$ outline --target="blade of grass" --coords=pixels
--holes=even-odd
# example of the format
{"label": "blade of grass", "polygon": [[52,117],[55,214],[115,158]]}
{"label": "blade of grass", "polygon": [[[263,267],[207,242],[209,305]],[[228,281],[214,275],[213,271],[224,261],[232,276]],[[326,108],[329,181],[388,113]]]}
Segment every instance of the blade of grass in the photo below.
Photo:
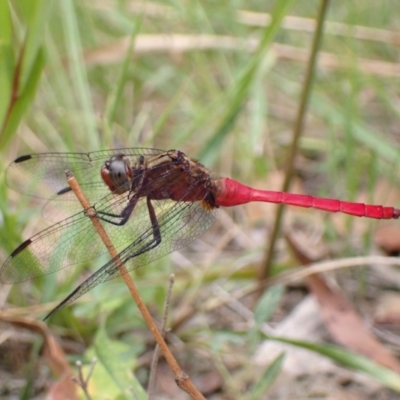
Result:
{"label": "blade of grass", "polygon": [[319,344],[279,337],[271,337],[267,335],[265,336],[270,340],[274,340],[310,350],[330,358],[333,360],[353,369],[366,373],[379,381],[389,388],[390,388],[400,393],[400,375],[389,369],[379,365],[371,361],[367,358],[335,345],[327,344]]}
{"label": "blade of grass", "polygon": [[260,399],[267,391],[275,381],[279,374],[280,373],[285,356],[282,352],[267,368],[263,374],[258,380],[251,393],[250,399],[255,400]]}
{"label": "blade of grass", "polygon": [[[129,388],[132,387],[136,398],[145,400],[147,397],[145,391],[134,375],[130,372],[133,366],[130,358],[126,359],[121,355],[127,351],[127,345],[125,345],[121,342],[114,341],[109,339],[104,329],[100,328],[97,332],[94,343],[94,349],[99,362],[104,368],[107,371],[108,375],[119,389],[124,398],[128,399],[132,397],[132,393]],[[93,377],[95,380],[96,371],[95,369]],[[98,382],[99,385],[102,382]]]}
{"label": "blade of grass", "polygon": [[137,21],[134,25],[130,39],[129,45],[125,57],[118,80],[115,90],[112,94],[109,102],[106,107],[105,116],[110,125],[114,121],[115,115],[116,110],[121,101],[123,92],[124,85],[126,84],[127,79],[129,70],[128,68],[132,60],[133,50],[135,39],[137,34],[140,30],[142,21],[140,16]]}
{"label": "blade of grass", "polygon": [[[368,148],[375,151],[380,157],[394,164],[394,168],[400,161],[400,148],[393,143],[383,140],[379,132],[357,120],[358,121],[353,121],[351,129],[352,133],[359,143]],[[344,104],[339,103],[335,105],[328,99],[326,95],[316,92],[311,100],[311,104],[313,111],[327,119],[331,124],[340,128],[346,124],[346,114],[344,108]]]}
{"label": "blade of grass", "polygon": [[269,320],[273,313],[276,309],[280,300],[281,300],[283,293],[283,285],[274,285],[265,292],[256,305],[254,311],[254,315],[255,321],[258,326]]}
{"label": "blade of grass", "polygon": [[0,70],[0,79],[1,87],[4,91],[0,105],[1,134],[0,141],[0,148],[3,148],[13,135],[20,121],[34,97],[39,79],[45,63],[44,51],[42,45],[45,29],[51,10],[49,2],[38,0],[28,1],[24,1],[17,4],[27,23],[24,43],[19,52],[18,62],[15,64],[14,60],[11,39],[12,41],[12,22],[9,10],[5,2],[1,2],[1,37],[2,41],[1,50],[1,54],[5,61]]}
{"label": "blade of grass", "polygon": [[68,52],[70,71],[71,69],[71,84],[77,94],[75,100],[78,104],[77,108],[82,110],[82,133],[85,133],[84,137],[86,138],[88,148],[97,150],[100,146],[99,138],[95,128],[94,113],[90,91],[90,86],[82,54],[82,47],[78,25],[77,16],[73,2],[69,0],[58,3],[63,13],[64,18],[62,18]]}
{"label": "blade of grass", "polygon": [[[0,136],[0,149],[3,149],[12,137],[22,118],[32,101],[36,93],[37,86],[39,82],[41,74],[45,64],[45,58],[43,49],[40,49],[37,53],[37,58],[33,64],[25,86],[20,93],[14,102],[9,104],[8,114],[1,129]],[[17,69],[16,72],[18,74]]]}
{"label": "blade of grass", "polygon": [[0,63],[0,86],[3,94],[0,97],[0,126],[3,126],[3,120],[6,114],[8,105],[11,97],[12,87],[12,78],[15,67],[15,62],[12,41],[12,27],[11,16],[7,1],[0,1],[0,59],[2,60]]}
{"label": "blade of grass", "polygon": [[38,54],[41,50],[48,20],[52,11],[52,1],[42,0],[34,0],[30,1],[24,1],[19,4],[21,12],[27,20],[27,32],[24,51],[20,83],[22,89],[31,80],[32,71],[36,66]]}
{"label": "blade of grass", "polygon": [[270,47],[271,44],[281,26],[281,22],[295,3],[293,0],[282,2],[277,2],[274,10],[271,15],[271,23],[265,29],[259,45],[257,49],[251,57],[249,61],[240,73],[236,82],[228,95],[228,103],[226,109],[219,125],[212,136],[199,152],[197,156],[206,164],[212,165],[220,153],[224,138],[231,130],[247,98],[248,91],[252,84],[254,78],[257,73],[258,68]]}
{"label": "blade of grass", "polygon": [[[280,191],[287,192],[289,189],[292,178],[294,162],[298,147],[299,140],[303,131],[303,127],[308,105],[314,78],[314,72],[317,60],[317,56],[322,38],[324,22],[326,17],[329,0],[322,0],[317,19],[317,26],[315,32],[310,56],[303,86],[297,114],[293,129],[293,135],[291,144],[287,158],[285,172],[285,179]],[[261,282],[267,278],[270,274],[271,266],[273,260],[275,244],[278,236],[283,215],[284,205],[278,205],[274,225],[268,241],[267,249],[265,253],[265,260],[259,274],[259,281]],[[260,292],[262,290],[260,286]]]}

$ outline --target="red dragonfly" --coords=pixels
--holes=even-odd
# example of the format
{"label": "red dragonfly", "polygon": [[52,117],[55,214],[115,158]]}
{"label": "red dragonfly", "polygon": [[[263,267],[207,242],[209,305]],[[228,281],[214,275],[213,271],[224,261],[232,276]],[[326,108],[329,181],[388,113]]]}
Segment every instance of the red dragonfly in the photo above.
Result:
{"label": "red dragonfly", "polygon": [[[218,208],[238,205],[256,201],[277,203],[314,208],[331,212],[340,212],[361,217],[384,219],[400,218],[400,209],[287,193],[253,189],[229,178],[213,179],[208,169],[180,151],[137,148],[128,148],[87,153],[48,153],[25,155],[18,158],[7,168],[6,177],[8,186],[17,191],[41,198],[60,201],[67,206],[70,216],[58,222],[28,239],[15,249],[0,269],[0,281],[9,284],[20,282],[54,272],[68,266],[87,262],[108,252],[93,227],[86,210],[82,210],[65,179],[65,169],[72,171],[90,202],[92,210],[101,221],[119,254],[116,258],[110,260],[80,285],[54,309],[50,312],[46,318],[75,300],[97,285],[120,275],[117,257],[125,264],[128,271],[149,263],[173,251],[183,247],[205,232],[213,222]],[[44,212],[52,218],[56,216],[45,207]]]}

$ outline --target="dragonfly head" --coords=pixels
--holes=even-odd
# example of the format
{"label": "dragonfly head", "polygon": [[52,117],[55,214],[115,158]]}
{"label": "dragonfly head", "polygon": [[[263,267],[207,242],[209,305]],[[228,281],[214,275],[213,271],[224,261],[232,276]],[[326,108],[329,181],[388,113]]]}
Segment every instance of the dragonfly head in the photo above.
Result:
{"label": "dragonfly head", "polygon": [[130,190],[131,186],[132,174],[132,170],[130,166],[130,162],[128,158],[123,154],[117,154],[108,161],[106,161],[101,170],[101,177],[105,183],[113,193],[120,194]]}

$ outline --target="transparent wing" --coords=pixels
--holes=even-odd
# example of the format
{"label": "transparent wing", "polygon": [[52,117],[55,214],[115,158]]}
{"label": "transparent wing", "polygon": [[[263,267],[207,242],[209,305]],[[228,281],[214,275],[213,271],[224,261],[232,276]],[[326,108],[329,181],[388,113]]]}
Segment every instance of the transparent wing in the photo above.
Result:
{"label": "transparent wing", "polygon": [[[98,257],[107,251],[95,231],[90,219],[83,210],[78,213],[40,232],[24,242],[13,252],[0,269],[0,281],[4,283],[16,283],[57,271],[68,266],[86,262]],[[148,216],[145,202],[140,198],[128,224],[121,226],[104,223],[106,229],[118,249],[125,247],[133,240],[130,234],[133,225],[140,231]],[[125,208],[127,201],[126,195],[120,195],[116,196],[111,193],[95,205],[96,210],[104,212],[118,214]]]}
{"label": "transparent wing", "polygon": [[100,170],[106,160],[117,154],[124,154],[131,159],[131,163],[134,164],[139,156],[149,157],[159,155],[165,153],[165,150],[140,148],[125,148],[121,149],[105,150],[87,153],[46,153],[26,155],[19,157],[7,167],[5,174],[7,185],[11,188],[16,191],[36,197],[47,199],[54,199],[59,195],[60,200],[64,199],[64,191],[69,189],[65,177],[65,169],[71,170],[82,187],[88,191],[86,194],[91,203],[95,202],[105,195],[105,190],[100,198],[99,195],[99,189],[107,190],[100,176]]}
{"label": "transparent wing", "polygon": [[[71,265],[85,263],[106,253],[106,249],[94,229],[90,219],[83,210],[59,222],[31,237],[15,249],[0,269],[0,281],[4,283],[16,283],[51,273]],[[145,233],[152,231],[149,213],[145,197],[133,198],[137,195],[133,193],[114,194],[110,193],[92,206],[101,218],[105,218],[112,222],[103,221],[104,227],[118,252],[122,251],[131,243],[137,241],[145,246],[148,238]],[[163,185],[161,190],[167,190],[170,185],[176,185],[180,175],[176,175],[166,172],[156,179],[150,179],[142,183],[141,189],[146,193],[149,189]],[[155,215],[158,221],[159,216],[163,216],[159,225],[168,223],[165,217],[170,209],[178,210],[182,207],[176,201],[163,200],[161,201],[153,201]],[[125,211],[128,204],[135,199],[135,206],[132,214],[124,225],[115,225],[122,221],[121,216]],[[198,182],[182,196],[190,196],[193,190],[198,190]],[[160,225],[160,230],[164,234],[165,228]],[[188,218],[183,212],[182,217]],[[65,194],[72,195],[72,191]],[[190,204],[188,201],[182,204]]]}
{"label": "transparent wing", "polygon": [[[76,196],[68,186],[63,192],[52,196],[46,201],[42,209],[42,214],[45,219],[54,222],[58,222],[82,211],[82,206],[77,200]],[[91,204],[97,203],[99,201],[106,195],[109,190],[108,189],[103,182],[95,182],[81,185],[80,186]]]}
{"label": "transparent wing", "polygon": [[[204,182],[197,181],[183,193],[180,200],[152,200],[147,204],[147,193],[153,193],[156,199],[161,192],[161,199],[170,189],[175,193],[180,193],[180,183],[184,175],[175,172],[184,170],[171,162],[171,168],[165,168],[165,163],[157,164],[147,170],[150,179],[141,180],[140,173],[137,177],[139,184],[131,186],[140,188],[137,193],[127,192],[120,194],[109,193],[100,177],[100,170],[104,162],[116,154],[124,154],[131,159],[132,166],[136,163],[139,156],[148,157],[165,155],[166,151],[153,149],[137,149],[133,148],[101,151],[92,153],[51,153],[23,156],[10,165],[7,171],[7,181],[9,186],[19,191],[43,198],[50,198],[53,203],[55,199],[67,204],[67,213],[78,212],[35,235],[20,245],[11,255],[0,269],[0,281],[4,283],[14,283],[51,273],[71,265],[85,263],[106,253],[106,249],[94,228],[88,215],[74,205],[78,202],[65,183],[65,169],[71,169],[99,217],[105,219],[102,223],[128,271],[149,263],[175,250],[185,246],[204,232],[215,219],[215,211],[204,201],[184,201],[201,198],[200,193],[206,196],[208,192]],[[76,299],[98,284],[119,275],[117,259],[113,259],[77,288],[55,311]],[[127,205],[135,203],[133,212],[124,225],[116,225],[126,213]],[[156,220],[152,225],[149,208],[153,207]],[[156,170],[159,166],[163,168],[158,175]],[[187,186],[188,182],[183,179],[182,184]],[[49,211],[50,218],[55,216]]]}
{"label": "transparent wing", "polygon": [[150,263],[157,259],[162,257],[171,252],[186,246],[192,241],[204,233],[211,225],[215,219],[216,209],[211,209],[202,202],[155,202],[154,206],[158,213],[158,221],[161,233],[161,242],[157,247],[153,248],[149,251],[142,251],[154,241],[153,227],[149,223],[145,231],[140,235],[135,237],[134,242],[121,251],[117,258],[112,259],[100,269],[92,275],[78,287],[62,302],[46,316],[46,319],[90,290],[99,284],[119,276],[121,271],[118,268],[120,259],[126,267],[126,271],[130,271],[139,267]]}

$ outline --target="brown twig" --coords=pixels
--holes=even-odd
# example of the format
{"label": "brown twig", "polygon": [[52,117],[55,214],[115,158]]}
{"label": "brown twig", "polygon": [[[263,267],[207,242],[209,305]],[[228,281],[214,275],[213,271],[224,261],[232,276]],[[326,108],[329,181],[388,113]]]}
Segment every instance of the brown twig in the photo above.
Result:
{"label": "brown twig", "polygon": [[78,369],[78,377],[75,376],[71,379],[81,387],[85,395],[87,400],[91,400],[92,398],[89,393],[88,388],[89,381],[94,370],[97,360],[98,359],[94,358],[91,363],[89,371],[87,375],[86,380],[83,375],[82,365],[81,361],[76,361],[76,365]]}
{"label": "brown twig", "polygon": [[194,399],[205,399],[191,381],[186,373],[183,372],[164,340],[162,335],[153,320],[151,316],[125,266],[119,256],[110,239],[100,221],[96,216],[96,213],[87,199],[71,171],[67,170],[65,173],[67,178],[67,182],[71,188],[89,217],[90,217],[94,227],[107,249],[110,255],[115,261],[119,269],[120,273],[154,337],[162,352],[167,362],[175,375],[175,380],[178,386],[185,391]]}

